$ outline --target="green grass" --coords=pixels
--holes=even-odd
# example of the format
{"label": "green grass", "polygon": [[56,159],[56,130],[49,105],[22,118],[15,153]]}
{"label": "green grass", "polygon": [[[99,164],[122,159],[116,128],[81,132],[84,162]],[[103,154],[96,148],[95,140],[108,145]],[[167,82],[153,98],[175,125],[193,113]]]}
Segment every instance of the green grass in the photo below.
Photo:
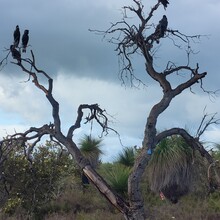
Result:
{"label": "green grass", "polygon": [[[93,186],[89,186],[89,188],[84,191],[80,189],[78,185],[76,185],[71,188],[67,188],[65,193],[45,207],[45,210],[41,210],[42,212],[47,213],[41,220],[105,220],[124,220],[123,215],[121,214],[107,202],[99,194]],[[172,204],[167,200],[161,200],[158,194],[152,193],[147,188],[144,192],[144,197],[149,216],[148,220],[186,220],[216,220],[220,219],[220,192],[216,192],[208,196],[204,195],[199,197],[193,194],[185,196],[176,204]],[[24,220],[28,218],[19,208],[15,215],[11,216],[0,213],[0,220]],[[34,220],[38,218],[31,217],[30,220]]]}

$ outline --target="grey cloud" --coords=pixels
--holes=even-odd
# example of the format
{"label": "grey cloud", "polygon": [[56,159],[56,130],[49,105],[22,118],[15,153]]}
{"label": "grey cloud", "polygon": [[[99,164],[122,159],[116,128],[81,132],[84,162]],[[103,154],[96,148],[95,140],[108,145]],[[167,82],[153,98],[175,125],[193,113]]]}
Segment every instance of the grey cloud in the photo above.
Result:
{"label": "grey cloud", "polygon": [[[121,13],[119,9],[125,4],[125,1],[111,1],[111,3],[105,3],[100,0],[89,2],[85,0],[79,2],[75,1],[42,1],[33,1],[21,0],[23,1],[7,0],[2,6],[3,12],[0,16],[2,20],[7,21],[7,25],[3,25],[3,35],[2,47],[9,45],[12,39],[12,33],[18,22],[22,30],[26,29],[30,29],[30,43],[35,53],[37,62],[39,66],[51,74],[55,74],[60,70],[65,70],[65,74],[77,74],[80,76],[89,76],[109,80],[118,80],[117,75],[118,71],[117,56],[114,50],[114,46],[102,40],[102,37],[88,31],[89,28],[94,29],[105,30],[109,26],[111,22],[121,18]],[[196,50],[201,52],[191,59],[201,63],[201,71],[215,72],[215,65],[218,70],[220,63],[216,61],[220,45],[216,43],[220,36],[220,32],[212,25],[219,16],[220,13],[214,8],[216,4],[220,4],[213,1],[207,2],[203,0],[207,4],[200,4],[201,1],[180,1],[177,3],[171,3],[165,12],[161,6],[152,21],[156,22],[161,18],[162,14],[166,13],[169,19],[169,25],[171,28],[178,29],[185,33],[190,34],[206,34],[211,35],[210,40],[204,39],[200,45],[195,44]],[[176,50],[172,49],[171,45],[162,41],[162,51],[159,50],[158,59],[156,62],[163,69],[167,61],[167,55],[173,55],[175,62],[182,64],[182,60],[185,60],[186,55],[181,50],[178,57]],[[137,74],[145,76],[143,62],[137,60],[137,65],[133,65]],[[205,12],[210,15],[205,18],[201,15]],[[210,80],[216,81],[211,73]],[[149,9],[146,2],[145,11]],[[154,4],[153,0],[149,3]]]}

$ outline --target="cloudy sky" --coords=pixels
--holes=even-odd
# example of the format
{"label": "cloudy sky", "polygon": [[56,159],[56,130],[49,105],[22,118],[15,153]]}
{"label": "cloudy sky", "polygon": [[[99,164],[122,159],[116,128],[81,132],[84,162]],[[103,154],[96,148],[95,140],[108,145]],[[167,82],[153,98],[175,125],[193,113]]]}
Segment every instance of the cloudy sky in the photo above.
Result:
{"label": "cloudy sky", "polygon": [[[90,32],[88,29],[106,30],[112,22],[122,19],[122,6],[132,4],[132,0],[95,0],[91,1],[87,0],[46,0],[1,0],[0,23],[1,27],[0,36],[0,60],[6,55],[3,48],[8,48],[13,40],[13,32],[16,25],[20,25],[20,30],[29,29],[30,35],[30,48],[34,51],[38,67],[44,70],[54,78],[54,96],[60,103],[60,111],[64,133],[75,119],[77,106],[82,103],[92,104],[97,103],[113,117],[111,126],[120,133],[123,146],[140,146],[143,138],[143,134],[147,116],[152,106],[158,102],[162,94],[159,86],[148,78],[144,70],[143,59],[139,56],[134,59],[134,72],[146,83],[147,87],[134,88],[122,86],[118,77],[119,69],[118,60],[114,45],[109,43],[100,36]],[[164,13],[168,18],[169,28],[177,30],[188,35],[200,34],[205,36],[193,44],[196,54],[191,58],[192,68],[198,61],[201,72],[207,70],[208,74],[203,83],[207,90],[220,90],[220,60],[219,56],[220,46],[220,30],[219,26],[220,16],[220,0],[170,0],[170,4],[166,11],[161,6],[154,15],[152,23],[157,24]],[[23,131],[31,126],[38,126],[52,121],[51,108],[44,95],[29,82],[25,83],[28,77],[9,62],[0,73],[0,135],[3,137],[16,131]],[[197,130],[205,109],[206,113],[217,113],[220,119],[220,97],[211,98],[196,86],[194,90],[194,94],[187,90],[174,100],[166,111],[159,117],[157,129],[162,130],[176,126],[185,127],[193,133]],[[176,50],[169,39],[163,39],[155,56],[155,65],[157,69],[162,69],[170,59],[178,65],[186,64],[186,55],[183,50]],[[103,139],[103,149],[105,153],[103,160],[113,160],[122,147],[118,138],[113,132]],[[203,141],[220,143],[220,127],[212,125],[202,137]],[[101,130],[95,125],[91,131],[90,125],[83,126],[76,133],[76,143],[86,134],[91,134],[97,138]],[[155,4],[157,0],[143,0],[145,14]],[[175,82],[184,80],[184,75],[176,77]],[[137,22],[130,15],[129,22]]]}

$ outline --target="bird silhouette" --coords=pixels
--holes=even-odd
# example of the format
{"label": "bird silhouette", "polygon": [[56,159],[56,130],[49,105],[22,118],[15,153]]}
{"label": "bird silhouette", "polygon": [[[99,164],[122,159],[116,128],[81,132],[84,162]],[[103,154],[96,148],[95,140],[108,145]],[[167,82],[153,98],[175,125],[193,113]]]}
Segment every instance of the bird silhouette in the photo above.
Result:
{"label": "bird silhouette", "polygon": [[154,39],[155,39],[157,43],[159,43],[159,39],[163,37],[164,37],[166,30],[167,30],[168,22],[166,15],[163,15],[163,17],[159,22],[159,23],[156,28],[154,34]]}
{"label": "bird silhouette", "polygon": [[24,52],[26,52],[26,48],[28,44],[29,39],[29,35],[27,34],[29,34],[29,30],[25,30],[23,35],[22,38],[22,52],[26,53]]}
{"label": "bird silhouette", "polygon": [[164,7],[165,10],[166,8],[167,7],[169,3],[168,0],[159,0],[159,1]]}
{"label": "bird silhouette", "polygon": [[11,45],[10,48],[10,50],[12,54],[13,59],[15,59],[19,62],[17,63],[21,63],[21,55],[19,51],[15,48],[15,45]]}
{"label": "bird silhouette", "polygon": [[13,35],[14,37],[14,46],[17,47],[18,47],[20,40],[20,33],[19,26],[17,25]]}

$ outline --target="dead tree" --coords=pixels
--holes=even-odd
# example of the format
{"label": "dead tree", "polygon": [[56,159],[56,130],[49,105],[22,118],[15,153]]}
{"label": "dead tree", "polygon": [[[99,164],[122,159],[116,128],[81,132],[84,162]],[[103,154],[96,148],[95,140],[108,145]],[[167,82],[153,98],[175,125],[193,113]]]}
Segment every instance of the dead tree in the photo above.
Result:
{"label": "dead tree", "polygon": [[[104,36],[111,43],[115,44],[116,48],[122,67],[119,74],[123,83],[125,83],[125,79],[130,79],[131,86],[135,86],[136,82],[144,84],[134,73],[132,63],[132,56],[136,54],[141,54],[145,62],[146,76],[152,78],[162,89],[163,94],[161,100],[151,108],[150,112],[146,120],[144,135],[141,152],[135,163],[128,181],[128,191],[130,212],[129,219],[137,219],[141,220],[146,218],[140,185],[142,176],[146,168],[151,157],[151,152],[153,152],[157,144],[163,139],[173,135],[179,135],[183,137],[186,142],[195,150],[199,151],[203,157],[205,157],[210,164],[214,164],[214,160],[201,143],[199,139],[201,135],[211,123],[219,124],[219,120],[212,118],[201,128],[196,137],[191,136],[184,128],[172,128],[160,133],[159,134],[156,128],[158,117],[168,108],[172,100],[181,93],[189,88],[191,92],[193,85],[199,83],[201,90],[205,92],[209,95],[213,95],[215,92],[206,91],[203,85],[203,80],[206,76],[208,72],[199,72],[199,63],[194,67],[189,66],[190,55],[194,52],[191,49],[191,43],[196,40],[200,39],[201,35],[188,36],[177,30],[174,30],[167,27],[168,21],[161,20],[155,25],[150,23],[153,15],[161,5],[161,1],[159,1],[151,8],[148,13],[141,1],[133,0],[134,6],[123,6],[124,15],[121,21],[114,23],[105,31],[91,30]],[[173,62],[169,61],[163,72],[159,72],[154,66],[154,55],[158,44],[167,38],[172,41],[174,46],[180,47],[175,39],[177,39],[184,44],[189,50],[186,51],[187,55],[186,65],[176,66]],[[175,87],[168,78],[172,75],[178,76],[179,72],[189,78]],[[139,23],[135,25],[130,23],[132,17],[138,17]],[[162,19],[167,18],[164,15]]]}
{"label": "dead tree", "polygon": [[[81,104],[78,108],[76,119],[69,128],[67,134],[63,134],[61,126],[59,111],[59,104],[53,96],[53,80],[45,71],[38,69],[35,63],[35,58],[33,53],[31,50],[31,58],[19,58],[18,62],[11,62],[21,68],[24,72],[28,74],[29,80],[31,79],[35,86],[41,90],[45,95],[47,99],[51,105],[52,109],[53,122],[39,127],[32,127],[24,133],[17,133],[10,135],[6,138],[0,141],[0,146],[2,150],[5,146],[8,152],[13,149],[13,146],[18,145],[24,148],[25,154],[31,165],[32,161],[32,153],[35,147],[41,140],[43,136],[49,136],[51,140],[57,142],[63,146],[65,146],[71,155],[73,156],[74,160],[84,173],[103,195],[118,209],[126,216],[129,208],[127,203],[118,195],[114,192],[100,175],[93,168],[89,162],[81,153],[75,142],[73,141],[73,137],[75,130],[81,127],[81,122],[85,119],[84,123],[88,123],[93,120],[97,122],[102,128],[102,132],[108,133],[109,130],[115,131],[108,126],[108,118],[105,110],[101,109],[98,104]],[[39,82],[39,74],[48,80],[48,85],[47,87]],[[89,111],[89,113],[83,120],[84,111]]]}
{"label": "dead tree", "polygon": [[[14,57],[13,51],[10,50],[6,57],[1,61],[1,65],[4,66],[8,63],[9,56],[11,52],[12,58],[18,62],[11,61],[11,63],[16,65],[24,72],[28,74],[28,81],[32,80],[33,84],[44,93],[52,108],[53,121],[40,127],[32,127],[23,133],[16,133],[12,135],[9,135],[0,142],[0,150],[5,152],[1,155],[0,162],[0,166],[4,163],[10,151],[13,150],[13,146],[20,146],[24,148],[24,153],[28,160],[32,163],[32,153],[35,147],[41,140],[43,136],[49,136],[51,140],[67,148],[68,152],[73,156],[74,160],[82,170],[86,176],[106,198],[114,206],[126,216],[129,209],[128,203],[110,188],[110,187],[106,182],[95,170],[90,163],[81,153],[73,139],[73,136],[76,129],[80,128],[83,120],[85,124],[95,120],[101,127],[103,133],[107,133],[111,130],[117,133],[116,131],[108,126],[108,118],[105,110],[101,109],[98,104],[81,104],[78,108],[76,116],[76,119],[69,128],[67,134],[62,133],[61,122],[59,112],[59,104],[53,96],[53,80],[45,71],[38,69],[35,63],[35,57],[33,51],[31,51],[31,58]],[[47,87],[38,80],[42,77],[48,81]],[[89,112],[87,117],[83,118],[85,111]]]}
{"label": "dead tree", "polygon": [[[86,122],[96,121],[102,128],[104,133],[112,129],[108,125],[108,119],[105,111],[100,108],[98,104],[83,104],[79,106],[76,116],[76,120],[72,123],[66,135],[62,132],[61,123],[59,112],[59,104],[53,96],[53,80],[45,71],[41,70],[36,66],[34,54],[31,50],[31,58],[22,58],[23,55],[15,56],[15,52],[11,48],[12,58],[18,62],[11,62],[16,65],[27,74],[37,88],[39,88],[45,95],[52,108],[53,123],[49,123],[37,128],[33,127],[23,133],[17,133],[8,137],[0,142],[1,147],[7,145],[9,150],[13,148],[13,144],[18,143],[24,147],[26,155],[31,164],[32,159],[31,155],[36,145],[44,135],[49,135],[51,139],[66,147],[84,173],[106,199],[122,213],[127,220],[145,220],[148,213],[144,209],[144,205],[140,185],[141,179],[151,157],[151,154],[158,143],[165,138],[174,135],[181,135],[185,140],[193,149],[197,150],[207,159],[210,164],[214,164],[214,160],[199,141],[204,125],[200,130],[197,137],[193,137],[184,128],[172,128],[157,134],[156,126],[159,115],[167,109],[172,100],[186,89],[190,89],[194,84],[199,83],[202,90],[207,92],[203,87],[202,79],[208,74],[205,72],[199,72],[199,64],[192,68],[189,65],[177,66],[172,62],[168,62],[166,69],[162,72],[158,72],[154,66],[154,54],[155,42],[159,43],[169,36],[170,38],[175,37],[186,43],[189,48],[192,39],[196,39],[200,37],[199,35],[193,36],[187,36],[178,31],[167,28],[167,24],[160,26],[151,24],[150,22],[154,12],[162,5],[160,0],[151,9],[146,18],[144,14],[144,7],[140,1],[133,0],[134,6],[124,6],[125,15],[122,20],[114,24],[106,31],[100,33],[106,37],[111,34],[115,35],[109,40],[116,45],[116,50],[122,61],[123,66],[120,74],[122,81],[125,77],[130,77],[130,82],[133,84],[136,79],[140,83],[143,83],[134,75],[132,65],[131,56],[137,53],[141,54],[145,62],[146,72],[146,76],[150,77],[158,83],[162,89],[163,95],[161,99],[157,104],[153,106],[146,121],[143,143],[141,152],[135,163],[128,181],[128,200],[123,199],[113,191],[105,181],[92,167],[87,159],[83,157],[74,140],[74,131],[80,127],[85,110],[89,111],[89,115],[85,118]],[[179,72],[181,70],[189,79],[174,87],[168,79],[169,76]],[[131,12],[140,19],[139,25],[131,25],[126,21],[127,13]],[[47,87],[39,81],[41,75],[48,81]],[[7,64],[9,53],[6,57],[0,64],[3,66]],[[214,117],[209,123],[217,123]],[[32,142],[32,144],[27,143]]]}

